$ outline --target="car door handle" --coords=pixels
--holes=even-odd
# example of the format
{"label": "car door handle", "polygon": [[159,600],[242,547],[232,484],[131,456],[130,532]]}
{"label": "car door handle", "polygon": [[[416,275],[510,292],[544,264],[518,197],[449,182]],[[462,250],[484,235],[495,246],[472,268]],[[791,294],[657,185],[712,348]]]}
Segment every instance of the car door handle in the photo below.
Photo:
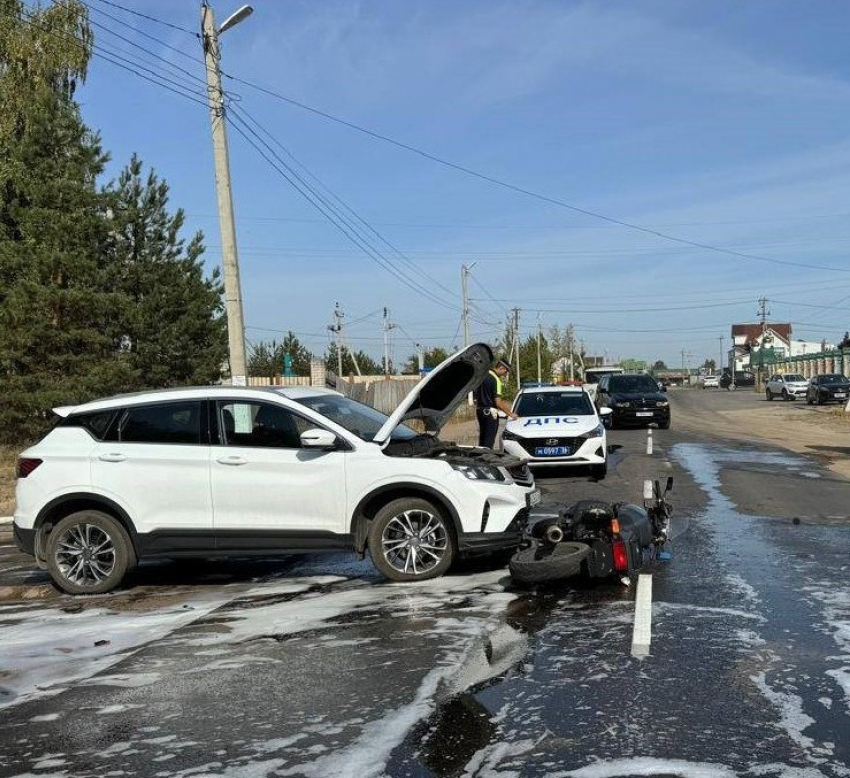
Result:
{"label": "car door handle", "polygon": [[107,453],[103,454],[98,457],[101,461],[108,462],[117,463],[125,461],[128,458],[124,455],[119,453],[112,452],[114,453]]}
{"label": "car door handle", "polygon": [[231,455],[233,456],[228,456],[217,458],[217,462],[221,464],[226,465],[237,466],[247,464],[248,460],[244,457],[239,455]]}

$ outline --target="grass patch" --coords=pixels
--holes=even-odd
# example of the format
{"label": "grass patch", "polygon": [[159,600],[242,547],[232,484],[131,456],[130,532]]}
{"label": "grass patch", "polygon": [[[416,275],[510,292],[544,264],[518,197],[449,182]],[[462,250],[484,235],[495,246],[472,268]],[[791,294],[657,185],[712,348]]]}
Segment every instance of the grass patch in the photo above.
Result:
{"label": "grass patch", "polygon": [[19,449],[10,447],[0,446],[0,516],[8,516],[13,514],[15,505],[15,500],[14,496],[16,476],[16,463]]}

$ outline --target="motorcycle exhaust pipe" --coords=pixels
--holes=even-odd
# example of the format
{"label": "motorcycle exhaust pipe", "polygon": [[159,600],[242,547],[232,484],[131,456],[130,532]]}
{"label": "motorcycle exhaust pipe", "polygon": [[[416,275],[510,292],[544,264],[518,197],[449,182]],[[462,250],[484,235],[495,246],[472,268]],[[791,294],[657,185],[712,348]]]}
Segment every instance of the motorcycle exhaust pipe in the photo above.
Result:
{"label": "motorcycle exhaust pipe", "polygon": [[552,525],[546,529],[545,534],[546,541],[551,544],[554,545],[562,541],[564,537],[564,532],[558,525]]}

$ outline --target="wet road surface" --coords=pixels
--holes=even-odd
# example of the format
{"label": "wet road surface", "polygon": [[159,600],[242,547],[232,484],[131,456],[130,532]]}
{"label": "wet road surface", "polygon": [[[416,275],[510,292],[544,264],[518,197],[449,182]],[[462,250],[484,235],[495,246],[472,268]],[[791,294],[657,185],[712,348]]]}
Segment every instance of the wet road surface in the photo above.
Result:
{"label": "wet road surface", "polygon": [[613,431],[608,440],[616,448],[607,480],[597,484],[581,473],[549,473],[537,479],[550,503],[586,498],[639,501],[644,478],[675,475],[672,561],[653,570],[652,639],[649,656],[635,659],[631,654],[635,589],[616,583],[588,586],[576,581],[533,591],[513,589],[504,569],[472,564],[443,579],[413,586],[386,585],[368,564],[340,555],[202,568],[196,582],[169,564],[142,569],[132,590],[110,598],[76,599],[57,594],[10,554],[0,555],[0,586],[24,585],[41,599],[0,601],[0,690],[0,775],[295,776],[636,776],[850,776],[850,493],[847,482],[833,477],[814,460],[677,432],[654,430],[651,456],[645,430]]}

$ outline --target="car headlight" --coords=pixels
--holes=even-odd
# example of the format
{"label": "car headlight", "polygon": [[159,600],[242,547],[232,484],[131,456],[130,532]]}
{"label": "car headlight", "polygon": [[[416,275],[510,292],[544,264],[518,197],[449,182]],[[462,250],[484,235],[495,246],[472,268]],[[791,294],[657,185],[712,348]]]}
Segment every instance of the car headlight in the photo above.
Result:
{"label": "car headlight", "polygon": [[581,436],[582,438],[586,439],[590,439],[602,437],[605,433],[605,427],[600,423],[597,427]]}
{"label": "car headlight", "polygon": [[517,441],[520,440],[520,437],[514,433],[507,430],[505,430],[502,435],[502,439],[505,440]]}
{"label": "car headlight", "polygon": [[656,402],[656,407],[666,407],[669,405],[669,401],[665,400],[661,400]]}
{"label": "car headlight", "polygon": [[463,475],[470,480],[505,481],[505,477],[499,468],[483,464],[470,464],[452,463],[451,467]]}
{"label": "car headlight", "polygon": [[627,408],[631,407],[631,403],[628,401],[618,401],[614,403],[615,407],[622,408]]}

